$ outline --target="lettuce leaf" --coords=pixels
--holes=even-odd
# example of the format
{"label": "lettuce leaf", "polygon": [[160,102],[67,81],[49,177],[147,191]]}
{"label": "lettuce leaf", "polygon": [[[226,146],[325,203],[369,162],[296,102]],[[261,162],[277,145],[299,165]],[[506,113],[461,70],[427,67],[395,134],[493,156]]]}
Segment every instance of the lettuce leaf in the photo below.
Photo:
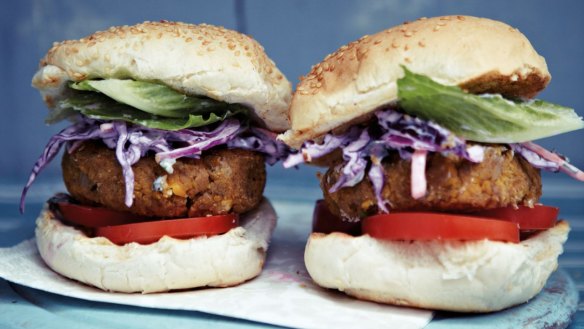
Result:
{"label": "lettuce leaf", "polygon": [[516,143],[534,140],[584,128],[584,123],[573,109],[539,100],[525,101],[516,101],[508,100],[499,95],[475,95],[467,93],[456,87],[442,85],[425,76],[413,73],[404,67],[405,76],[397,81],[399,106],[407,113],[428,120],[433,121],[450,130],[460,137],[473,141],[492,143]]}
{"label": "lettuce leaf", "polygon": [[93,119],[104,120],[119,120],[144,126],[150,128],[174,131],[183,129],[203,126],[222,121],[227,118],[241,113],[245,113],[246,108],[240,105],[228,104],[225,103],[223,110],[216,113],[212,112],[201,114],[189,114],[180,118],[175,118],[163,117],[144,112],[127,105],[118,102],[98,93],[86,92],[84,93],[75,93],[68,98],[59,102],[54,111],[68,113],[73,110]]}
{"label": "lettuce leaf", "polygon": [[99,92],[121,103],[126,104],[142,111],[164,117],[179,118],[185,118],[185,113],[192,114],[198,114],[214,112],[218,109],[225,107],[225,103],[205,97],[194,97],[185,95],[167,86],[156,83],[144,81],[137,81],[129,79],[124,80],[116,79],[107,79],[103,80],[87,80],[70,84],[71,88],[76,90],[83,91]]}

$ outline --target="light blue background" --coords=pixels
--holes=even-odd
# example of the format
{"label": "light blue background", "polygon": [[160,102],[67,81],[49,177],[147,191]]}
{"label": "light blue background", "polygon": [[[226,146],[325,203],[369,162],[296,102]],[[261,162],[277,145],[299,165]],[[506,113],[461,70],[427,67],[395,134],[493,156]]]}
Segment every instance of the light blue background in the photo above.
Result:
{"label": "light blue background", "polygon": [[[39,60],[51,46],[53,41],[82,37],[113,25],[132,24],[147,20],[177,20],[194,23],[206,22],[234,29],[240,28],[258,40],[287,77],[296,85],[299,76],[307,73],[311,66],[342,45],[360,37],[418,17],[451,14],[466,14],[502,20],[520,29],[546,59],[553,78],[549,87],[540,94],[540,98],[575,108],[580,115],[584,115],[584,90],[581,82],[584,75],[584,1],[518,1],[502,0],[480,1],[390,1],[372,0],[350,1],[266,1],[122,1],[114,0],[92,1],[64,0],[47,1],[37,0],[17,1],[4,1],[1,8],[0,59],[0,103],[2,114],[0,118],[0,171],[3,177],[25,182],[29,171],[50,136],[61,129],[63,124],[45,128],[43,120],[47,112],[37,91],[30,87],[30,80],[36,70]],[[540,141],[545,147],[554,148],[568,156],[580,167],[584,167],[584,130]],[[271,180],[278,180],[289,174],[313,182],[314,169],[302,169],[286,174],[279,167],[271,169]],[[55,161],[43,175],[55,178],[60,172],[59,161]]]}

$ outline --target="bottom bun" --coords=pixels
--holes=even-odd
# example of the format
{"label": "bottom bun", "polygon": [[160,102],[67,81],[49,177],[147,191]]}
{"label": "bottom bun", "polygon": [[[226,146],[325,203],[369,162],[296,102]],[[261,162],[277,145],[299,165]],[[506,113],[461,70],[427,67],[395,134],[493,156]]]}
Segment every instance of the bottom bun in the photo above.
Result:
{"label": "bottom bun", "polygon": [[383,303],[432,309],[465,312],[489,312],[499,310],[528,301],[540,291],[553,271],[557,268],[557,259],[563,250],[562,244],[566,241],[569,230],[568,222],[560,221],[556,226],[517,244],[484,240],[468,242],[456,241],[387,241],[374,239],[367,235],[354,237],[341,233],[312,233],[305,249],[305,262],[308,272],[316,283],[322,287],[337,289],[360,299]]}
{"label": "bottom bun", "polygon": [[241,216],[239,226],[222,235],[197,237],[183,240],[176,239],[165,236],[155,243],[146,245],[131,243],[121,246],[115,244],[103,237],[90,238],[78,229],[64,224],[45,206],[36,223],[36,242],[42,258],[50,268],[66,277],[109,291],[149,293],[200,287],[224,287],[236,285],[253,278],[259,274],[263,266],[270,237],[276,223],[276,213],[268,200],[264,199],[259,207]]}

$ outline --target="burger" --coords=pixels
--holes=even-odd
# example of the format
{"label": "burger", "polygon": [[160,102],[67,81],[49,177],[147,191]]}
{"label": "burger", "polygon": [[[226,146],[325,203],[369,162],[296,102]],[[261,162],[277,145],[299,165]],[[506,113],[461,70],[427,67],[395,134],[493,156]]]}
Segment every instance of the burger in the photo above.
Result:
{"label": "burger", "polygon": [[468,16],[445,16],[408,22],[347,44],[328,56],[301,79],[293,96],[290,109],[291,129],[280,136],[281,140],[299,150],[283,163],[288,167],[309,163],[329,167],[319,178],[324,196],[315,209],[313,230],[305,249],[305,265],[313,280],[322,287],[339,290],[357,298],[376,302],[440,310],[467,312],[490,312],[528,301],[537,294],[555,269],[569,230],[568,222],[557,220],[558,208],[538,203],[542,192],[540,170],[562,171],[584,181],[584,174],[560,155],[535,144],[534,140],[582,128],[584,123],[572,109],[532,98],[549,84],[550,78],[546,63],[521,32],[501,22]]}
{"label": "burger", "polygon": [[208,286],[221,287],[237,285],[258,275],[264,263],[270,237],[276,223],[276,215],[268,200],[263,197],[266,175],[265,163],[273,164],[286,154],[287,148],[274,137],[289,127],[287,111],[291,95],[291,85],[257,42],[250,37],[221,27],[161,21],[112,28],[80,39],[56,43],[41,61],[32,83],[40,92],[49,109],[48,124],[70,119],[70,125],[52,137],[34,167],[22,194],[21,207],[23,212],[26,193],[37,176],[65,145],[62,163],[63,179],[69,194],[59,193],[49,200],[36,222],[36,241],[41,257],[50,268],[66,277],[109,291],[148,293]]}

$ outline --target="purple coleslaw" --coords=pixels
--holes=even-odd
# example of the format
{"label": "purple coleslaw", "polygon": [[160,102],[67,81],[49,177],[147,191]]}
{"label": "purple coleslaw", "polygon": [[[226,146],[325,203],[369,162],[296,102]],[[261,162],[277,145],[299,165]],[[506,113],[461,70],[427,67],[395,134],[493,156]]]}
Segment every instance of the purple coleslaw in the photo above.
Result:
{"label": "purple coleslaw", "polygon": [[42,154],[36,162],[21,195],[20,206],[20,212],[24,212],[26,194],[37,177],[59,152],[62,147],[66,146],[66,151],[71,153],[87,140],[102,140],[106,146],[115,151],[116,157],[121,166],[125,184],[125,205],[131,207],[133,203],[134,177],[132,166],[150,152],[154,153],[156,161],[169,173],[173,172],[172,166],[180,157],[199,158],[203,151],[222,145],[232,148],[237,148],[259,152],[265,155],[267,163],[271,165],[286,158],[289,153],[289,148],[276,139],[275,134],[260,128],[242,126],[238,119],[226,119],[213,129],[208,128],[186,129],[175,131],[168,131],[130,124],[123,121],[102,121],[81,117],[77,121],[52,137],[47,144]]}
{"label": "purple coleslaw", "polygon": [[[342,156],[344,161],[340,170],[341,175],[336,183],[330,188],[329,192],[333,193],[342,188],[354,186],[363,180],[366,174],[371,182],[379,210],[386,213],[389,211],[381,195],[384,184],[382,161],[392,151],[397,151],[400,157],[405,160],[411,160],[416,152],[416,160],[425,163],[426,152],[433,152],[445,155],[455,155],[475,163],[483,162],[485,147],[478,144],[470,144],[438,124],[405,114],[390,108],[375,112],[377,121],[367,126],[353,126],[341,135],[328,134],[324,136],[323,142],[319,144],[313,141],[307,141],[303,144],[298,153],[290,154],[283,163],[286,168],[292,167],[305,162],[309,162],[332,152],[338,148],[342,148]],[[524,158],[532,165],[537,168],[553,171],[559,171],[558,163],[543,156],[524,144],[509,144],[510,148]],[[424,167],[412,166],[412,195],[416,198],[423,196],[426,192]]]}

